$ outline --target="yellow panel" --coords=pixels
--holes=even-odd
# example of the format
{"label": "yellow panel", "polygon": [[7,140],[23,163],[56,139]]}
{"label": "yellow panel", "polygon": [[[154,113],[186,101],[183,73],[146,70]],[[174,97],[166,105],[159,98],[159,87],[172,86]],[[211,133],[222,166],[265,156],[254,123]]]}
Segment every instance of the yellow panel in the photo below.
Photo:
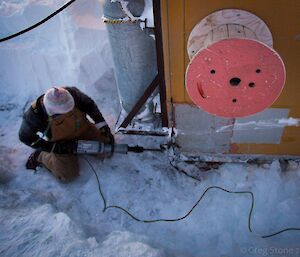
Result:
{"label": "yellow panel", "polygon": [[[168,47],[169,54],[170,80],[170,94],[175,101],[184,102],[184,97],[185,91],[183,82],[184,80],[184,69],[185,71],[184,62],[184,58],[185,52],[183,51],[184,39],[184,25],[183,21],[184,13],[183,14],[184,6],[184,0],[173,0],[171,1],[167,1],[168,23],[167,37],[169,38],[169,45],[164,47],[164,48]],[[163,6],[165,1],[163,1],[162,4]]]}
{"label": "yellow panel", "polygon": [[[185,91],[184,84],[184,76],[186,68],[189,62],[186,49],[186,44],[190,33],[195,25],[202,19],[209,14],[217,10],[228,8],[240,8],[252,12],[264,20],[269,27],[274,37],[274,47],[280,54],[285,62],[288,73],[287,87],[299,80],[299,75],[296,70],[300,63],[299,19],[300,15],[300,1],[296,0],[263,0],[245,0],[241,1],[237,0],[212,0],[208,1],[200,0],[174,0],[170,1],[164,0],[163,5],[167,3],[168,7],[168,14],[164,12],[163,15],[168,15],[169,41],[169,45],[164,47],[170,49],[170,63],[171,67],[173,99],[177,102],[182,102],[182,96]],[[288,104],[285,100],[288,94],[283,92],[282,97],[275,103],[279,105]],[[294,94],[293,100],[297,98]],[[184,66],[182,68],[182,61]],[[187,103],[189,101],[187,96]],[[298,35],[298,41],[296,38]]]}

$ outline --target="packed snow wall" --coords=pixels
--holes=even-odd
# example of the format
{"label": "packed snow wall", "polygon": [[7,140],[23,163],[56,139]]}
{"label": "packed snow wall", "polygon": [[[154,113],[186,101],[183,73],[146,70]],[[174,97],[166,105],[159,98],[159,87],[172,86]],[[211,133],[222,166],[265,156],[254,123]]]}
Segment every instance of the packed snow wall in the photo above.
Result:
{"label": "packed snow wall", "polygon": [[[84,1],[79,0],[41,26],[21,36],[0,44],[0,87],[1,93],[0,100],[8,98],[14,104],[24,104],[31,101],[50,87],[57,85],[77,86],[82,89],[99,87],[99,81],[108,72],[113,70],[111,53],[104,24],[101,20],[102,8],[102,2],[95,0]],[[4,0],[0,4],[0,36],[4,37],[28,27],[41,20],[55,11],[64,4],[58,0],[34,1],[30,0],[13,2]],[[107,81],[115,86],[113,78]],[[102,95],[103,90],[99,89]]]}

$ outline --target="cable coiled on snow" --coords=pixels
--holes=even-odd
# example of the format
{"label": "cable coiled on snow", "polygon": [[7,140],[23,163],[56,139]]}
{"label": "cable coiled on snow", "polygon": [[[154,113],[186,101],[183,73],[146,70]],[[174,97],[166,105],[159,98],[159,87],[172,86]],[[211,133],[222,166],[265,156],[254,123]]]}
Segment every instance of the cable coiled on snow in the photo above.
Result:
{"label": "cable coiled on snow", "polygon": [[[248,221],[248,230],[252,233],[251,223],[251,219],[254,206],[254,194],[250,191],[231,191],[223,188],[219,186],[211,186],[207,188],[202,194],[198,200],[186,214],[181,217],[173,219],[169,219],[163,218],[150,220],[142,219],[138,218],[124,208],[120,206],[116,205],[107,205],[107,202],[102,190],[99,177],[96,171],[93,166],[87,158],[84,155],[83,158],[88,164],[95,175],[97,181],[98,187],[99,192],[103,202],[104,207],[102,208],[104,213],[107,209],[111,209],[113,208],[118,209],[124,212],[134,220],[138,222],[148,223],[163,222],[176,222],[187,218],[198,205],[204,197],[208,191],[213,189],[217,189],[227,193],[234,194],[246,194],[251,196],[251,207],[249,212]],[[287,231],[300,231],[300,228],[287,228],[268,235],[261,236],[261,238],[269,238],[277,235]],[[196,178],[187,174],[187,173],[176,168],[179,171],[183,174],[195,180],[200,181]],[[174,167],[174,166],[171,162],[171,166]]]}

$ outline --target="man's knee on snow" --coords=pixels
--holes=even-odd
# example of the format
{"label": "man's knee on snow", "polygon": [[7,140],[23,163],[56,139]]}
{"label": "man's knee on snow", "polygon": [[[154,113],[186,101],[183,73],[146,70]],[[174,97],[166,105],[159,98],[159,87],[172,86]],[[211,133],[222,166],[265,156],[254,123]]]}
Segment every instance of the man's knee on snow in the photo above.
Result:
{"label": "man's knee on snow", "polygon": [[76,155],[64,154],[58,154],[43,152],[42,151],[39,157],[39,160],[54,176],[63,181],[70,181],[74,179],[79,176],[79,164],[78,159]]}

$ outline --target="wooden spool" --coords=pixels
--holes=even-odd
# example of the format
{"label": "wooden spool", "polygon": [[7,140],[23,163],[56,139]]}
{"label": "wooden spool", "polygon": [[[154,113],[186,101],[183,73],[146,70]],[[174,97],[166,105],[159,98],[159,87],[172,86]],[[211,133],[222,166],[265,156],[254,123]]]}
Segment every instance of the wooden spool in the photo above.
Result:
{"label": "wooden spool", "polygon": [[285,81],[285,69],[284,64],[279,55],[272,49],[273,41],[271,33],[265,23],[255,15],[245,11],[239,10],[222,10],[209,15],[196,25],[191,34],[188,41],[188,53],[191,60],[186,72],[186,88],[189,95],[195,104],[207,112],[213,115],[230,118],[243,117],[251,115],[261,111],[273,104],[280,94],[283,88]]}
{"label": "wooden spool", "polygon": [[225,38],[236,38],[253,39],[261,42],[273,48],[273,40],[272,35],[267,25],[260,18],[253,14],[249,12],[243,10],[235,9],[224,9],[210,14],[203,19],[195,26],[190,34],[187,45],[187,49],[188,53],[190,59],[200,50],[207,47],[211,44]]}

